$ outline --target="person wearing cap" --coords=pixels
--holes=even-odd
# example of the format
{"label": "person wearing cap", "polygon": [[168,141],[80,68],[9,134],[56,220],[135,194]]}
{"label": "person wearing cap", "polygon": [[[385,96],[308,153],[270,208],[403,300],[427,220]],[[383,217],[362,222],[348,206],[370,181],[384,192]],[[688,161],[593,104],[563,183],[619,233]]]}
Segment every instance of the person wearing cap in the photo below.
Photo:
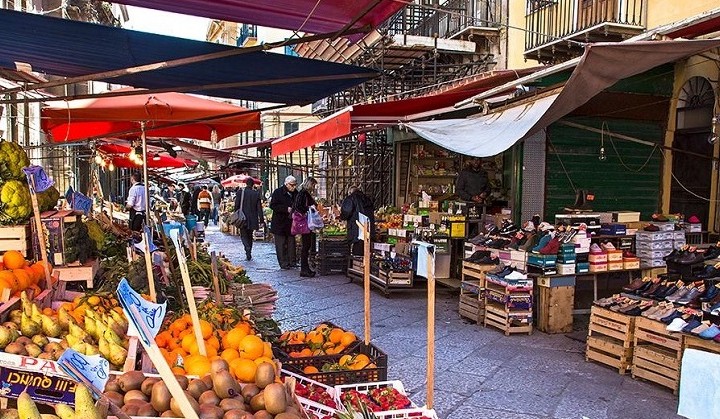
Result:
{"label": "person wearing cap", "polygon": [[295,265],[296,256],[295,245],[295,238],[291,234],[292,218],[291,216],[293,203],[297,194],[297,179],[293,176],[287,176],[284,181],[284,185],[276,189],[272,194],[270,200],[270,207],[273,211],[271,221],[270,230],[274,237],[277,259],[281,269],[292,269]]}
{"label": "person wearing cap", "polygon": [[246,260],[250,261],[252,258],[253,234],[263,222],[263,215],[259,191],[254,189],[254,180],[249,177],[245,180],[246,187],[236,194],[234,203],[237,210],[242,205],[242,210],[246,217],[246,222],[245,226],[240,228],[240,237],[246,253]]}

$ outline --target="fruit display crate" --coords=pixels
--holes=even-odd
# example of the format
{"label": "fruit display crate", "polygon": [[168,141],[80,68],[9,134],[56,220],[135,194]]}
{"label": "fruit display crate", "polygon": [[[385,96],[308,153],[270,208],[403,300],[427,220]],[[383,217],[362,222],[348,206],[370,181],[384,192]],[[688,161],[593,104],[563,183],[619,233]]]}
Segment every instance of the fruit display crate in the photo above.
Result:
{"label": "fruit display crate", "polygon": [[[273,350],[278,358],[279,359],[285,359],[290,358],[290,352],[299,352],[304,349],[309,348],[309,345],[304,343],[296,344],[291,344],[281,345],[273,342]],[[351,344],[338,354],[342,355],[345,354],[350,353],[357,347],[360,342],[361,341],[357,340]],[[329,321],[324,321],[320,324],[325,324],[331,329],[338,328],[348,332],[348,329],[339,326]]]}
{"label": "fruit display crate", "polygon": [[350,253],[350,248],[345,236],[341,236],[337,237],[318,237],[318,255],[323,256],[340,256],[347,257]]}
{"label": "fruit display crate", "polygon": [[54,268],[60,273],[60,282],[62,282],[58,285],[64,289],[66,282],[85,282],[85,284],[88,289],[92,289],[94,285],[94,278],[99,268],[100,263],[98,259],[88,260],[85,264],[77,263]]}
{"label": "fruit display crate", "polygon": [[0,254],[12,250],[16,250],[22,253],[22,254],[26,259],[32,256],[31,252],[32,246],[31,241],[30,224],[22,224],[24,225],[8,226],[4,226],[0,227]]}
{"label": "fruit display crate", "polygon": [[413,287],[413,279],[414,279],[412,271],[401,272],[397,272],[392,270],[379,269],[377,276],[379,282],[384,285],[388,287]]}
{"label": "fruit display crate", "polygon": [[[330,406],[319,401],[313,400],[296,394],[298,401],[308,414],[315,416],[310,416],[311,419],[324,419],[327,417],[334,417],[335,413],[344,410],[342,407],[338,408],[334,406]],[[298,384],[308,387],[318,388],[327,393],[333,404],[336,404],[336,392],[335,388],[300,375],[284,369],[280,369],[280,374],[285,383],[289,377]]]}
{"label": "fruit display crate", "polygon": [[586,361],[595,361],[616,368],[621,375],[625,374],[631,369],[633,358],[635,323],[635,317],[622,314],[596,306],[592,306],[586,348]]}
{"label": "fruit display crate", "polygon": [[661,385],[671,389],[676,395],[678,391],[684,335],[679,333],[671,333],[666,331],[666,324],[642,317],[637,317],[635,321],[634,342],[632,373],[632,378],[641,378]]}
{"label": "fruit display crate", "polygon": [[[297,358],[288,357],[280,360],[284,368],[290,371],[304,376],[316,381],[329,385],[351,384],[356,383],[383,381],[387,379],[387,355],[378,348],[372,344],[367,345],[362,342],[356,346],[353,354],[366,354],[371,362],[375,364],[377,368],[366,368],[355,370],[322,371],[324,365],[337,363],[343,355],[339,354]],[[320,371],[316,373],[304,373],[303,369],[308,366],[313,366]],[[282,355],[276,352],[276,356]]]}
{"label": "fruit display crate", "polygon": [[316,269],[319,275],[345,274],[347,270],[347,256],[325,256],[318,254],[316,261]]}
{"label": "fruit display crate", "polygon": [[[350,385],[335,385],[336,401],[340,407],[342,404],[341,399],[342,393],[353,390],[367,395],[371,390],[379,388],[391,387],[403,395],[407,396],[403,383],[397,379],[390,381],[385,381],[369,383],[362,383]],[[379,411],[373,412],[374,417],[378,419],[402,419],[421,418],[438,419],[437,413],[432,409],[427,409],[423,407],[419,407],[410,400],[411,404],[410,408],[386,411]]]}

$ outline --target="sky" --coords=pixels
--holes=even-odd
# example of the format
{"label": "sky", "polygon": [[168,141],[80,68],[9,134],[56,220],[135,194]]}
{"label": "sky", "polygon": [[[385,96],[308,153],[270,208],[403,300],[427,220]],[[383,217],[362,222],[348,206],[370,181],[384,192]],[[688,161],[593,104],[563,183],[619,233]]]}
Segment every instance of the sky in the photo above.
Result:
{"label": "sky", "polygon": [[130,6],[127,6],[129,20],[123,24],[123,28],[153,33],[197,40],[205,40],[205,37],[210,19],[173,13]]}

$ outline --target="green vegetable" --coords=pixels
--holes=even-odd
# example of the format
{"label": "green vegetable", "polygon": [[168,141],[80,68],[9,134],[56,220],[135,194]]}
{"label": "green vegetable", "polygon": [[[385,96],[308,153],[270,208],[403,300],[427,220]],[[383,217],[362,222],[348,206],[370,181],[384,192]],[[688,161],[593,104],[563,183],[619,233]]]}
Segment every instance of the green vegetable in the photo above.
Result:
{"label": "green vegetable", "polygon": [[0,223],[9,224],[17,224],[25,222],[32,213],[32,208],[29,187],[23,182],[16,180],[9,180],[0,186]]}
{"label": "green vegetable", "polygon": [[30,165],[30,161],[26,153],[19,144],[2,140],[4,141],[0,141],[0,179],[7,181],[8,180],[22,180],[26,178],[21,169]]}

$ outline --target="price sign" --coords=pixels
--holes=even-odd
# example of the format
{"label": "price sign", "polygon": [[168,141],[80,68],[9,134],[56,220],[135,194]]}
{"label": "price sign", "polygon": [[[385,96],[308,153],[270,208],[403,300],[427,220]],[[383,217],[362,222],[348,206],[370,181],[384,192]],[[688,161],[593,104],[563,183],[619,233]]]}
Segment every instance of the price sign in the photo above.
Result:
{"label": "price sign", "polygon": [[[103,391],[109,378],[109,363],[106,359],[99,355],[94,355],[88,356],[69,348],[64,351],[62,355],[58,360],[58,364],[62,370],[77,382],[91,384],[91,388]],[[100,398],[100,393],[95,395]]]}
{"label": "price sign", "polygon": [[142,340],[148,345],[154,342],[155,337],[159,331],[166,312],[166,303],[158,304],[146,300],[132,288],[124,277],[118,285],[117,293],[119,301],[124,310],[126,316],[130,321],[128,335],[138,336]]}

